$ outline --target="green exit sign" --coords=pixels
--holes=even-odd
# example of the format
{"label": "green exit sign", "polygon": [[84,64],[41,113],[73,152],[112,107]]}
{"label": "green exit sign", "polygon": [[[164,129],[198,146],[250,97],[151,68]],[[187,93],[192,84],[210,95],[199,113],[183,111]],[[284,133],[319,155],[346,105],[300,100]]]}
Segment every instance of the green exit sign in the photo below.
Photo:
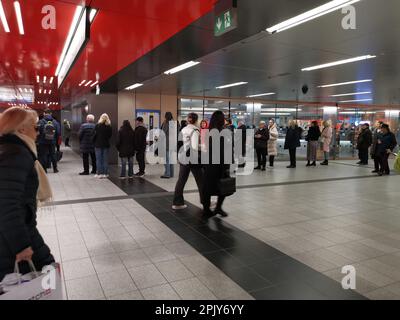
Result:
{"label": "green exit sign", "polygon": [[215,19],[214,28],[214,32],[215,36],[220,36],[232,30],[237,28],[237,13],[236,9],[232,8],[218,15],[216,15]]}

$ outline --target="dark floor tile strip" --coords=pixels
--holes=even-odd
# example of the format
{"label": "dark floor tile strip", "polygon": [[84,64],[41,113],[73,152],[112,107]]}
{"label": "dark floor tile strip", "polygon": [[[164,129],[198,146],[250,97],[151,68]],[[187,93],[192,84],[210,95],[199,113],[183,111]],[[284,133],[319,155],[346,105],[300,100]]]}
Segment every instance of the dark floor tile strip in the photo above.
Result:
{"label": "dark floor tile strip", "polygon": [[107,201],[124,200],[133,198],[130,196],[111,196],[111,197],[91,198],[78,199],[74,200],[54,201],[44,205],[44,207],[54,206],[65,205],[78,204],[89,203]]}

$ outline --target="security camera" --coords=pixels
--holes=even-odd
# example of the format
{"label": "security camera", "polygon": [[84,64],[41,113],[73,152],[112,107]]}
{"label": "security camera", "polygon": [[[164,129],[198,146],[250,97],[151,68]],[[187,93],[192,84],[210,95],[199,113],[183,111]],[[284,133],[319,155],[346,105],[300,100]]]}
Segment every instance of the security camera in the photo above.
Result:
{"label": "security camera", "polygon": [[309,89],[307,85],[303,85],[302,90],[303,94],[307,94]]}

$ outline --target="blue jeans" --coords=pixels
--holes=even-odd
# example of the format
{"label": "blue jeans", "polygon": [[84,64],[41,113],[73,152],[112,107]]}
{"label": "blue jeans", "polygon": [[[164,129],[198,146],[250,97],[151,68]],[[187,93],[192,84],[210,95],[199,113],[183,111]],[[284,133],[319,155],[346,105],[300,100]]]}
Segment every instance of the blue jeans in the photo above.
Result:
{"label": "blue jeans", "polygon": [[128,162],[128,176],[131,177],[133,176],[133,157],[125,157],[121,158],[121,172],[120,176],[122,177],[126,177],[126,165]]}
{"label": "blue jeans", "polygon": [[108,175],[108,158],[109,148],[95,148],[96,157],[97,167],[97,173],[100,175]]}
{"label": "blue jeans", "polygon": [[172,164],[170,164],[170,155],[168,151],[166,154],[165,165],[164,163],[165,169],[164,176],[171,177],[175,176],[174,175],[174,165]]}

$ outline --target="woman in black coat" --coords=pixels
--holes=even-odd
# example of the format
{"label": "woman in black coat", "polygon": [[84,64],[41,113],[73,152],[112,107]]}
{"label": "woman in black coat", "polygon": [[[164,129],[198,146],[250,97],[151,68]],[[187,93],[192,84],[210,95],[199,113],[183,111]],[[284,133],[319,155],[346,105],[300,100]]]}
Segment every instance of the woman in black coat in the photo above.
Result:
{"label": "woman in black coat", "polygon": [[[206,217],[210,217],[219,214],[225,218],[228,214],[222,210],[222,207],[225,197],[219,195],[218,184],[220,179],[228,177],[229,173],[230,165],[225,163],[224,154],[224,142],[232,145],[232,141],[224,141],[227,139],[221,136],[220,141],[220,153],[219,162],[213,165],[212,142],[211,135],[209,139],[208,152],[209,163],[204,166],[203,201],[204,213]],[[220,133],[224,128],[225,119],[222,111],[215,111],[211,117],[209,129],[211,134],[212,129],[217,129]],[[210,211],[211,196],[217,195],[218,199],[216,208],[214,212]],[[229,138],[233,140],[233,137]]]}
{"label": "woman in black coat", "polygon": [[45,201],[51,199],[51,190],[44,170],[37,160],[37,154],[35,140],[37,136],[37,116],[36,111],[14,107],[7,110],[0,116],[0,281],[8,274],[14,272],[15,262],[20,263],[20,272],[24,274],[30,272],[27,261],[32,261],[38,271],[45,266],[51,264],[55,261],[43,239],[37,229],[36,213],[38,200]]}
{"label": "woman in black coat", "polygon": [[123,124],[119,131],[118,136],[116,147],[119,152],[119,156],[121,159],[121,171],[120,178],[125,180],[126,176],[126,165],[128,162],[128,174],[129,178],[133,178],[133,157],[135,154],[135,134],[133,128],[128,120],[124,120]]}
{"label": "woman in black coat", "polygon": [[258,129],[255,134],[255,147],[257,155],[258,165],[255,169],[256,170],[260,170],[265,171],[266,169],[267,153],[267,143],[269,139],[269,131],[266,125],[265,121],[261,121]]}
{"label": "woman in black coat", "polygon": [[297,122],[294,120],[289,121],[289,126],[287,130],[284,147],[285,150],[289,149],[290,159],[290,165],[286,168],[296,168],[296,149],[301,146],[300,145],[300,140],[302,132],[302,129],[297,126]]}
{"label": "woman in black coat", "polygon": [[314,166],[315,168],[317,158],[318,142],[321,135],[321,132],[317,121],[312,121],[311,125],[309,128],[306,140],[308,142],[307,147],[307,167]]}

